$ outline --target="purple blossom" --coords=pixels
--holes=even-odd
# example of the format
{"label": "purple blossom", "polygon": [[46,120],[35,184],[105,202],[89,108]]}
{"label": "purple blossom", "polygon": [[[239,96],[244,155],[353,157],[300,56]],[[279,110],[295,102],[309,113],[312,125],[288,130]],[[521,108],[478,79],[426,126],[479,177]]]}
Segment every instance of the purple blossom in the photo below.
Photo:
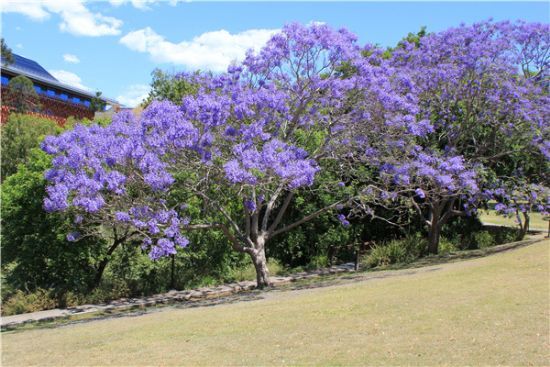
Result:
{"label": "purple blossom", "polygon": [[66,239],[70,242],[74,242],[78,240],[80,236],[81,235],[77,232],[71,232],[67,234]]}
{"label": "purple blossom", "polygon": [[342,214],[338,214],[337,217],[337,218],[344,227],[348,227],[350,226],[350,222],[347,220],[346,216]]}
{"label": "purple blossom", "polygon": [[420,198],[423,199],[427,196],[426,195],[422,189],[418,188],[415,191],[416,195]]}

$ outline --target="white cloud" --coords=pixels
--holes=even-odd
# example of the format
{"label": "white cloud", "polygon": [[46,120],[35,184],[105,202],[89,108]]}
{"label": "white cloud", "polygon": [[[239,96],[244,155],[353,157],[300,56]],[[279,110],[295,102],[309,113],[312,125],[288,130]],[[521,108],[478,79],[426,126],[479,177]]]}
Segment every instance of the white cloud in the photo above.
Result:
{"label": "white cloud", "polygon": [[44,4],[39,1],[21,0],[3,0],[0,4],[1,12],[13,12],[22,14],[27,16],[34,20],[44,20],[49,18],[50,14],[45,8]]}
{"label": "white cloud", "polygon": [[27,16],[34,20],[44,20],[48,18],[53,14],[57,14],[61,19],[59,26],[62,31],[81,36],[93,36],[116,35],[121,33],[120,28],[122,25],[122,21],[113,17],[105,16],[99,13],[92,13],[84,4],[84,0],[2,0],[1,11],[19,13]]}
{"label": "white cloud", "polygon": [[150,4],[161,3],[167,3],[172,6],[176,6],[178,2],[188,1],[186,0],[168,0],[170,1],[162,0],[109,0],[110,4],[116,7],[126,4],[130,3],[134,7],[141,10],[152,10],[149,6]]}
{"label": "white cloud", "polygon": [[234,59],[238,61],[243,59],[248,49],[259,49],[279,30],[267,29],[253,29],[238,33],[232,34],[225,30],[207,32],[195,37],[191,40],[175,43],[165,40],[163,36],[158,35],[152,28],[148,27],[127,34],[120,39],[120,43],[135,51],[149,54],[155,62],[166,63],[171,63],[184,66],[190,69],[203,69],[214,71],[224,71]]}
{"label": "white cloud", "polygon": [[79,58],[75,55],[71,54],[64,54],[63,57],[64,61],[70,63],[72,63],[76,64],[80,62]]}
{"label": "white cloud", "polygon": [[51,74],[62,83],[84,90],[90,91],[92,89],[82,84],[81,78],[76,74],[68,71],[62,70],[51,70],[50,73]]}
{"label": "white cloud", "polygon": [[127,88],[123,93],[124,94],[117,96],[116,100],[122,104],[129,107],[135,107],[139,105],[148,96],[150,89],[150,85],[139,84],[135,84],[137,85],[132,85]]}

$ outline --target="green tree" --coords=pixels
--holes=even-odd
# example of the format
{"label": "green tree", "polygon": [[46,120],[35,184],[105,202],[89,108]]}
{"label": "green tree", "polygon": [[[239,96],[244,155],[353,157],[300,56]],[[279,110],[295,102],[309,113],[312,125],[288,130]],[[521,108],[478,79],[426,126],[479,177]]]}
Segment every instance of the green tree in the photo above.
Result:
{"label": "green tree", "polygon": [[0,43],[0,50],[1,56],[5,65],[9,65],[13,63],[14,61],[12,51],[8,46],[5,41],[4,38],[1,38]]}
{"label": "green tree", "polygon": [[[144,107],[148,106],[153,100],[169,100],[174,103],[181,104],[181,100],[185,95],[196,94],[198,90],[198,85],[195,85],[189,82],[189,78],[179,78],[177,74],[172,74],[156,68],[152,73],[151,89],[148,96],[144,102]],[[195,74],[199,74],[198,70]]]}
{"label": "green tree", "polygon": [[37,110],[40,108],[39,97],[34,88],[33,83],[30,79],[22,75],[12,78],[8,85],[8,92],[6,96],[5,104],[13,108],[16,113],[24,113]]}
{"label": "green tree", "polygon": [[92,110],[95,112],[99,112],[104,110],[106,105],[106,104],[103,99],[101,99],[102,92],[100,91],[96,91],[96,96],[91,99],[90,108]]}
{"label": "green tree", "polygon": [[28,162],[31,149],[39,147],[40,143],[46,135],[58,134],[62,129],[53,121],[48,119],[27,115],[13,113],[9,115],[7,122],[1,128],[1,140],[2,158],[1,162],[2,180],[15,173],[19,164],[27,164]]}
{"label": "green tree", "polygon": [[15,289],[32,291],[38,288],[51,289],[59,296],[68,290],[83,292],[90,288],[93,283],[96,271],[96,260],[104,246],[98,245],[98,238],[89,238],[74,242],[68,242],[67,235],[73,226],[69,216],[65,213],[46,213],[43,209],[43,197],[45,193],[46,182],[44,178],[44,171],[50,167],[51,158],[38,149],[32,149],[27,165],[20,165],[17,172],[6,179],[1,186],[2,224],[1,244],[3,273],[8,284]]}

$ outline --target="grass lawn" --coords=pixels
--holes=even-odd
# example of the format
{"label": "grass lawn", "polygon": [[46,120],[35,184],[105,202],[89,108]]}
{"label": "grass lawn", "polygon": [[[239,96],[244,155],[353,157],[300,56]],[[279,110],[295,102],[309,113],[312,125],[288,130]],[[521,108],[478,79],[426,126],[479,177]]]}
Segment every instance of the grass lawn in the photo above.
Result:
{"label": "grass lawn", "polygon": [[[480,211],[480,218],[483,223],[487,223],[500,225],[504,225],[512,227],[518,227],[514,217],[510,218],[499,215],[496,214],[494,210],[485,211]],[[539,213],[530,213],[530,229],[547,230],[548,228],[548,221],[544,221],[542,215]]]}
{"label": "grass lawn", "polygon": [[396,276],[335,286],[296,291],[266,292],[260,300],[189,309],[166,308],[161,311],[135,317],[121,317],[54,328],[2,333],[2,365],[245,365],[544,365],[550,365],[549,346],[549,241],[483,258],[412,270],[408,269],[395,272]]}

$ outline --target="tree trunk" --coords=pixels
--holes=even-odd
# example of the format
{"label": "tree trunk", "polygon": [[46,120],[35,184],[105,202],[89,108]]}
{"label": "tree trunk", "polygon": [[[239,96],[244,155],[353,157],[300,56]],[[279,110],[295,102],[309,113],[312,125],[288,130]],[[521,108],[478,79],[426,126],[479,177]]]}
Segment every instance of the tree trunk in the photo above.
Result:
{"label": "tree trunk", "polygon": [[432,219],[432,223],[429,229],[428,244],[428,254],[437,254],[438,252],[440,237],[440,228],[439,223],[435,216]]}
{"label": "tree trunk", "polygon": [[104,258],[100,263],[95,276],[93,285],[93,289],[97,288],[99,286],[102,279],[103,274],[107,264],[108,264],[109,259],[108,258]]}
{"label": "tree trunk", "polygon": [[257,279],[257,288],[261,289],[270,286],[269,277],[269,272],[267,267],[267,263],[265,254],[265,250],[263,246],[250,253],[253,262],[255,267]]}
{"label": "tree trunk", "polygon": [[116,239],[114,240],[112,245],[111,246],[108,250],[106,255],[101,261],[96,271],[96,275],[95,276],[92,290],[93,289],[97,288],[100,284],[105,269],[110,259],[110,257],[116,248],[123,242],[124,238],[119,238],[121,239]]}
{"label": "tree trunk", "polygon": [[[520,223],[520,232],[519,232],[517,240],[523,240],[529,229],[530,219],[529,214],[525,212],[523,214],[524,218],[523,225],[520,219],[519,225]],[[520,218],[518,214],[518,221],[519,219]]]}
{"label": "tree trunk", "polygon": [[175,289],[175,256],[173,253],[171,256],[171,268],[170,285],[170,289]]}

